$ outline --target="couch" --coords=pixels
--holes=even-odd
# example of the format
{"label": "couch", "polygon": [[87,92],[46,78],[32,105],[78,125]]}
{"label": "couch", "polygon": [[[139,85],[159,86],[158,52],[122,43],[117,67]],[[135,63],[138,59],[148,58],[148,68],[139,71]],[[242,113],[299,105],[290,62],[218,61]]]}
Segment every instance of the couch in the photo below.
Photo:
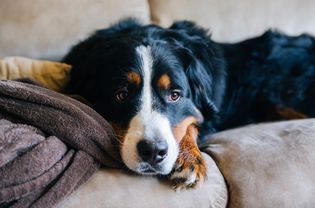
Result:
{"label": "couch", "polygon": [[[315,120],[310,118],[302,120],[253,125],[227,131],[212,135],[207,144],[202,147],[203,153],[209,168],[207,181],[196,189],[177,192],[173,191],[167,181],[153,177],[140,176],[115,169],[102,169],[93,175],[90,180],[71,195],[61,201],[56,207],[202,207],[315,207],[315,179],[314,174],[315,168],[315,154],[313,150],[315,146]],[[315,3],[311,0],[280,0],[276,1],[228,0],[221,1],[215,0],[96,0],[92,1],[84,0],[71,1],[65,0],[44,1],[40,0],[1,0],[0,5],[0,58],[11,56],[21,56],[30,58],[56,61],[60,60],[73,44],[86,37],[94,30],[106,27],[120,19],[131,16],[137,18],[144,23],[155,23],[166,27],[176,20],[186,19],[195,21],[211,31],[213,39],[217,41],[233,42],[258,35],[270,28],[280,30],[292,35],[303,33],[315,34],[315,25],[312,21],[315,17]]]}

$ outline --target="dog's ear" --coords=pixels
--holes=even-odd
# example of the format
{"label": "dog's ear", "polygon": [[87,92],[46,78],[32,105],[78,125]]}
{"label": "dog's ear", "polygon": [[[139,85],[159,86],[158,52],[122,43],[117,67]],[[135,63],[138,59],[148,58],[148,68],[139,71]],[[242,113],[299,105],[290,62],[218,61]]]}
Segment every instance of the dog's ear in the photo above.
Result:
{"label": "dog's ear", "polygon": [[[99,30],[95,32],[88,38],[73,47],[67,55],[63,58],[62,62],[66,63],[72,66],[71,73],[71,78],[70,80],[63,90],[64,93],[72,94],[80,92],[80,93],[90,95],[95,90],[91,84],[87,86],[82,84],[82,80],[86,80],[89,78],[93,79],[95,73],[97,62],[89,60],[97,53],[101,53],[97,48],[101,42],[103,44],[103,48],[109,47],[106,43],[114,38],[119,37],[119,34],[128,32],[129,30],[142,26],[136,19],[129,18],[121,21],[105,29]],[[109,48],[108,52],[112,50],[112,48]],[[90,82],[93,83],[93,80]]]}
{"label": "dog's ear", "polygon": [[225,62],[219,46],[210,39],[207,30],[197,26],[194,23],[186,21],[181,21],[173,24],[169,29],[177,30],[181,35],[181,39],[176,41],[178,53],[184,65],[185,72],[189,82],[192,93],[192,98],[195,104],[201,111],[205,117],[210,117],[219,112],[225,89],[225,81],[226,77],[225,72]]}

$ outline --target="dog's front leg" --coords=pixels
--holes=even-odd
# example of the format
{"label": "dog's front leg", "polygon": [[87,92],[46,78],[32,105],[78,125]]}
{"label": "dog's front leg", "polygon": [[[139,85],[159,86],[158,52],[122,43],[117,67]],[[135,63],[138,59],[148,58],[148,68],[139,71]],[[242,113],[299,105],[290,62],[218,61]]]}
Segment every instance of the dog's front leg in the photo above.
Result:
{"label": "dog's front leg", "polygon": [[170,175],[170,179],[174,184],[174,188],[177,189],[192,188],[203,181],[206,177],[207,167],[205,162],[197,145],[198,130],[196,124],[192,124],[187,127],[186,134],[182,138],[179,143],[179,155],[172,172]]}

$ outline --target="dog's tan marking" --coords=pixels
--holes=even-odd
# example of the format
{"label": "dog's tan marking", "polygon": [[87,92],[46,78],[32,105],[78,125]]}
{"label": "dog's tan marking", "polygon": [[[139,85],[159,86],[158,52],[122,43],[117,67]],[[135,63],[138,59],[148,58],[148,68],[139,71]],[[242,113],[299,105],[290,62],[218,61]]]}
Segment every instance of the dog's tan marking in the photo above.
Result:
{"label": "dog's tan marking", "polygon": [[308,117],[304,114],[300,112],[296,111],[292,108],[277,108],[276,111],[279,117],[283,119],[289,120],[296,119],[304,119]]}
{"label": "dog's tan marking", "polygon": [[166,90],[170,88],[171,84],[171,82],[170,78],[167,74],[163,74],[158,81],[158,83],[157,83],[159,88],[162,89]]}
{"label": "dog's tan marking", "polygon": [[141,78],[139,74],[135,72],[129,72],[128,75],[128,81],[133,84],[137,84],[135,85],[139,86],[141,82]]}
{"label": "dog's tan marking", "polygon": [[194,187],[205,179],[207,170],[207,167],[205,162],[197,145],[198,130],[196,124],[192,124],[187,127],[186,133],[183,137],[180,142],[180,148],[179,155],[174,168],[174,171],[171,173],[170,178],[173,182],[176,189],[190,188]]}
{"label": "dog's tan marking", "polygon": [[264,119],[268,121],[275,121],[284,120],[303,119],[308,118],[307,115],[303,114],[304,113],[299,112],[292,108],[284,107],[273,106],[269,107],[266,114],[265,115]]}
{"label": "dog's tan marking", "polygon": [[185,135],[188,127],[192,124],[196,124],[197,123],[197,119],[196,118],[192,116],[189,116],[183,120],[174,127],[172,131],[173,131],[174,136],[177,142],[180,143],[180,142]]}

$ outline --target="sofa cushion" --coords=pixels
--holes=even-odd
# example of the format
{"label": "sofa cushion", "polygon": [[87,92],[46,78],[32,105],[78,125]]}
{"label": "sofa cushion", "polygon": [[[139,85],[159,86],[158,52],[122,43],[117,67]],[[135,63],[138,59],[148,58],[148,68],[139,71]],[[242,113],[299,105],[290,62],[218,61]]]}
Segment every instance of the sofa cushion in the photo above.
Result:
{"label": "sofa cushion", "polygon": [[88,182],[80,187],[79,189],[60,203],[57,207],[62,208],[95,207],[94,208],[108,207],[123,208],[175,208],[173,207],[188,208],[194,207],[203,208],[221,208],[226,207],[227,199],[227,191],[223,177],[212,159],[208,155],[203,154],[208,166],[208,174],[207,179],[203,185],[198,189],[182,190],[176,193],[171,187],[171,185],[154,177],[140,176],[112,169],[103,169],[94,174]]}
{"label": "sofa cushion", "polygon": [[122,18],[131,16],[136,17],[146,23],[150,21],[149,9],[147,0],[100,0],[96,1],[82,0],[71,1],[67,0],[41,1],[43,0],[0,0],[0,57],[11,56],[24,56],[32,58],[37,58],[53,60],[59,60],[73,44],[84,38],[89,34],[96,29],[100,29],[106,27]]}
{"label": "sofa cushion", "polygon": [[[315,207],[315,173],[315,119],[300,120],[254,125],[226,131],[212,135],[209,142],[203,146],[203,150],[214,158],[220,170],[224,176],[229,190],[229,197],[228,207],[234,208],[269,207]],[[97,172],[86,184],[79,188],[76,192],[59,204],[59,207],[141,207],[224,207],[227,199],[225,186],[221,175],[213,161],[208,155],[204,155],[209,167],[208,178],[205,184],[196,190],[186,190],[178,193],[171,190],[168,184],[163,183],[155,178],[127,174],[118,170],[103,169]]]}
{"label": "sofa cushion", "polygon": [[301,1],[299,0],[266,0],[262,1],[242,0],[227,1],[209,0],[149,0],[152,14],[153,21],[164,26],[169,26],[175,20],[181,20],[185,19],[195,21],[206,28],[210,28],[214,39],[218,41],[236,41],[250,37],[259,35],[269,28],[274,28],[282,30],[290,35],[294,35],[306,32],[310,33],[314,35],[315,33],[314,21],[315,17],[315,6],[314,1],[310,0]]}
{"label": "sofa cushion", "polygon": [[315,207],[315,126],[315,119],[307,119],[303,120],[291,121],[248,126],[216,134],[212,136],[212,141],[208,144],[204,150],[213,157],[216,161],[227,182],[229,189],[229,207],[237,208],[283,207],[289,208],[304,207]]}

